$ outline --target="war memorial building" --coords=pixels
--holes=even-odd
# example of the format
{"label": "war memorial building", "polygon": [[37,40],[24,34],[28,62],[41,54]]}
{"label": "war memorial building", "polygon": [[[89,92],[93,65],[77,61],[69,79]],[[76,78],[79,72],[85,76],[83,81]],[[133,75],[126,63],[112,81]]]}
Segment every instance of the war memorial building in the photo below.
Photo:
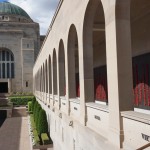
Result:
{"label": "war memorial building", "polygon": [[39,41],[40,41],[38,24],[33,22],[29,16],[20,8],[9,3],[0,3],[0,11],[1,16],[0,27],[0,89],[11,91],[23,90],[28,91],[32,89],[35,96],[42,108],[46,111],[50,136],[53,141],[54,150],[137,150],[150,149],[150,53],[150,0],[60,0],[45,39],[39,53]]}
{"label": "war memorial building", "polygon": [[0,2],[0,93],[13,92],[32,92],[33,86],[33,67],[34,63],[39,51],[40,47],[40,45],[39,24],[33,21],[27,13],[21,8],[15,5],[8,2]]}

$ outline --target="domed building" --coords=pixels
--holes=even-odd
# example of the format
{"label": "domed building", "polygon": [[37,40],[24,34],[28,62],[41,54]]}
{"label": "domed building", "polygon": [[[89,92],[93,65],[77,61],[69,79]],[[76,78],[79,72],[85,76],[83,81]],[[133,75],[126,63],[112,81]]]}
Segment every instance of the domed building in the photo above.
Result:
{"label": "domed building", "polygon": [[40,43],[39,24],[33,21],[27,13],[21,8],[20,7],[8,2],[0,2],[0,93],[15,92],[21,91],[22,92],[31,92],[33,87],[33,82],[32,84],[33,76],[33,66],[38,53],[40,48]]}

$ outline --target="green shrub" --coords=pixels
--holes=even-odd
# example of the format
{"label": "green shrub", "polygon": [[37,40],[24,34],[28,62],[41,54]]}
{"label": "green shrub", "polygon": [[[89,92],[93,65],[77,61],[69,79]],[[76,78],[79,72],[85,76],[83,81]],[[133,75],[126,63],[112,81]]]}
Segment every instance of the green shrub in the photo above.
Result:
{"label": "green shrub", "polygon": [[33,114],[30,114],[30,118],[31,126],[33,130],[37,128],[36,127],[34,120]]}
{"label": "green shrub", "polygon": [[36,127],[38,127],[38,123],[39,115],[41,108],[40,104],[38,104],[36,108],[35,117],[35,121]]}
{"label": "green shrub", "polygon": [[34,129],[33,132],[34,139],[35,143],[35,145],[39,145],[40,143],[40,139],[38,135],[38,133],[36,129]]}
{"label": "green shrub", "polygon": [[41,108],[39,115],[38,121],[38,125],[37,130],[40,136],[42,133],[48,133],[48,126],[46,114],[44,110],[42,109]]}
{"label": "green shrub", "polygon": [[48,133],[43,133],[41,134],[41,138],[43,145],[53,144],[52,143],[47,134]]}
{"label": "green shrub", "polygon": [[35,96],[16,96],[18,97],[12,96],[14,97],[9,97],[9,100],[15,105],[27,105],[30,100],[31,102],[34,97]]}
{"label": "green shrub", "polygon": [[34,107],[36,100],[35,96],[32,100],[32,110],[34,113]]}
{"label": "green shrub", "polygon": [[28,104],[28,111],[31,112],[32,112],[32,101],[29,101]]}
{"label": "green shrub", "polygon": [[30,117],[31,126],[34,138],[35,144],[35,145],[39,145],[40,143],[40,139],[38,135],[38,133],[36,129],[36,126],[34,120],[33,114],[31,114]]}
{"label": "green shrub", "polygon": [[37,100],[34,104],[33,115],[34,115],[34,119],[35,121],[35,117],[36,109],[38,104]]}

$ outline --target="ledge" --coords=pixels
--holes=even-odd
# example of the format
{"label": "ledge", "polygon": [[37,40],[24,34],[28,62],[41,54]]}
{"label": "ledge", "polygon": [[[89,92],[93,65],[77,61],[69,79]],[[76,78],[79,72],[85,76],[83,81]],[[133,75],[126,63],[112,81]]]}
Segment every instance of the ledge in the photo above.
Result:
{"label": "ledge", "polygon": [[123,111],[125,112],[121,112],[121,116],[125,118],[131,119],[136,121],[148,124],[150,124],[150,115],[137,112],[133,111]]}
{"label": "ledge", "polygon": [[86,106],[92,108],[99,110],[104,111],[108,113],[109,113],[108,106],[106,105],[99,104],[92,102],[88,102],[90,103],[86,103]]}
{"label": "ledge", "polygon": [[53,95],[51,94],[49,94],[49,98],[52,99],[53,99]]}
{"label": "ledge", "polygon": [[40,150],[44,149],[42,150],[49,148],[53,148],[53,144],[48,144],[50,145],[41,145],[33,146],[33,149],[37,150],[38,149],[42,149]]}
{"label": "ledge", "polygon": [[54,100],[57,101],[59,100],[59,97],[56,95],[54,95]]}
{"label": "ledge", "polygon": [[61,96],[60,99],[62,100],[66,100],[66,97],[65,96]]}
{"label": "ledge", "polygon": [[80,104],[80,100],[81,99],[77,98],[72,99],[74,98],[70,99],[69,100],[69,101],[75,103]]}

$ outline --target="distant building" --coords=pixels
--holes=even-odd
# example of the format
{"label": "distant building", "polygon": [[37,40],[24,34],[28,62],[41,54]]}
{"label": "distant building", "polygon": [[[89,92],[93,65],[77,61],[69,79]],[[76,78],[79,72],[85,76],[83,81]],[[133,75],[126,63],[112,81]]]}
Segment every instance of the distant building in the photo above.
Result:
{"label": "distant building", "polygon": [[40,45],[39,24],[33,21],[27,13],[21,8],[15,5],[8,2],[0,2],[0,93],[6,92],[10,92],[14,91],[15,92],[19,91],[26,92],[32,92],[33,82],[32,84],[33,76],[33,67],[34,63],[39,51],[40,47]]}
{"label": "distant building", "polygon": [[41,35],[40,38],[40,45],[42,46],[45,39],[45,35]]}

